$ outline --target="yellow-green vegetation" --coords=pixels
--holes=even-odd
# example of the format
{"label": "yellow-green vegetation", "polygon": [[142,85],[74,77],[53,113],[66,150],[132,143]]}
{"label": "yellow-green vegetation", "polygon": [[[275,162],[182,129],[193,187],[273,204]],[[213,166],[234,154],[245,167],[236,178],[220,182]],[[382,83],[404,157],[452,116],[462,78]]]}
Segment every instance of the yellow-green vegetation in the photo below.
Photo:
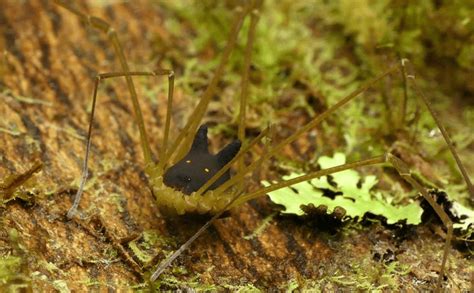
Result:
{"label": "yellow-green vegetation", "polygon": [[[258,27],[251,73],[251,91],[248,127],[262,129],[269,124],[286,124],[295,112],[310,116],[317,115],[360,86],[361,82],[380,73],[390,65],[407,57],[412,63],[419,83],[424,87],[439,113],[447,121],[458,150],[465,157],[473,156],[474,134],[468,125],[461,121],[474,121],[474,108],[465,100],[472,90],[467,76],[472,75],[474,66],[472,35],[474,30],[473,7],[462,1],[452,1],[448,3],[393,1],[267,1],[262,9]],[[334,153],[334,147],[346,154],[349,161],[383,153],[388,150],[410,154],[422,154],[429,164],[429,179],[418,170],[420,165],[411,166],[417,176],[431,187],[442,187],[448,191],[450,198],[467,204],[465,185],[433,119],[413,91],[408,87],[406,106],[404,111],[404,82],[401,76],[392,76],[370,91],[359,97],[325,122],[314,140],[316,151],[315,157]],[[186,52],[179,47],[169,48],[162,66],[166,67],[172,64],[177,72],[177,87],[185,92],[186,96],[197,97],[205,86],[209,74],[218,62],[218,58],[199,59],[201,55],[223,47],[228,31],[227,23],[231,17],[231,2],[199,1],[191,10],[186,0],[165,4],[175,14],[164,22],[167,30],[180,40],[192,39]],[[228,110],[237,107],[243,46],[232,57],[228,72],[223,76],[221,100],[210,105],[211,110],[220,109],[217,119],[221,121],[236,121],[238,111]],[[382,180],[391,182],[398,189],[401,185],[383,174]],[[462,120],[448,114],[450,110],[461,113]],[[229,126],[220,125],[213,129],[229,131]],[[223,102],[234,106],[221,107],[215,104]],[[286,165],[294,165],[293,158],[287,158]],[[156,51],[164,50],[157,39]],[[449,77],[456,81],[458,87],[453,87]],[[474,168],[466,162],[471,173]],[[247,28],[244,24],[243,40]],[[451,68],[453,72],[445,74]]]}
{"label": "yellow-green vegetation", "polygon": [[31,288],[31,278],[26,262],[26,257],[24,249],[21,245],[18,231],[15,229],[10,229],[8,232],[8,237],[10,241],[11,248],[9,252],[4,254],[0,254],[0,291],[15,292],[13,291]]}
{"label": "yellow-green vegetation", "polygon": [[[420,224],[423,211],[419,203],[410,200],[410,204],[401,204],[396,202],[394,197],[387,194],[384,197],[380,191],[375,192],[372,190],[377,183],[376,177],[372,175],[362,178],[356,170],[347,170],[330,175],[331,180],[326,176],[297,184],[290,187],[271,192],[268,195],[273,202],[282,205],[284,209],[282,213],[301,216],[305,214],[304,207],[310,206],[317,207],[322,206],[327,210],[327,214],[332,214],[338,207],[344,209],[344,220],[353,219],[360,222],[367,213],[385,218],[387,224],[404,223],[410,225]],[[472,234],[474,230],[474,211],[454,201],[450,210],[459,220],[454,224],[454,228],[460,229],[462,233]],[[345,155],[341,153],[335,153],[333,157],[322,156],[318,158],[317,164],[323,169],[346,163]],[[285,180],[294,178],[303,174],[293,173],[287,176],[282,176]],[[266,187],[270,184],[267,180],[262,182]],[[330,192],[331,195],[324,194]],[[468,239],[468,236],[463,238]]]}
{"label": "yellow-green vegetation", "polygon": [[[330,181],[327,176],[294,185],[290,188],[282,189],[268,194],[272,201],[285,207],[283,211],[285,213],[301,215],[305,214],[300,206],[307,206],[311,204],[316,207],[323,205],[327,207],[327,213],[332,214],[335,208],[340,207],[344,208],[346,217],[362,220],[365,214],[370,212],[375,215],[381,216],[386,218],[388,224],[394,224],[398,222],[404,221],[408,224],[419,224],[421,221],[422,210],[418,203],[412,203],[399,207],[393,206],[393,198],[384,198],[380,192],[372,193],[371,190],[378,181],[373,175],[361,178],[358,172],[354,170],[348,170],[331,175],[332,179]],[[345,156],[341,153],[337,153],[332,157],[327,157],[323,156],[318,159],[318,164],[324,169],[340,165],[345,163]],[[334,199],[324,194],[324,190],[332,191],[334,195]],[[292,174],[282,178],[289,179],[299,176],[301,174]],[[270,184],[266,181],[264,181],[265,186]]]}
{"label": "yellow-green vegetation", "polygon": [[21,259],[20,257],[10,256],[5,256],[0,259],[0,282],[2,286],[7,286],[5,285],[9,284],[15,280],[16,276],[20,273]]}
{"label": "yellow-green vegetation", "polygon": [[[262,129],[269,124],[285,123],[292,112],[298,111],[312,115],[316,115],[358,87],[361,82],[377,74],[402,58],[408,58],[414,65],[418,78],[443,118],[448,121],[459,150],[469,155],[474,155],[469,147],[474,140],[474,135],[468,126],[446,113],[454,103],[465,121],[474,121],[472,105],[464,104],[465,91],[471,89],[467,78],[474,68],[473,54],[465,53],[474,51],[472,39],[473,30],[472,7],[462,1],[452,1],[448,3],[393,1],[304,1],[267,1],[261,11],[252,65],[249,127]],[[424,152],[427,158],[436,157],[448,162],[448,166],[440,164],[433,168],[438,183],[460,183],[461,178],[432,118],[409,88],[405,121],[401,121],[404,90],[402,77],[393,76],[373,90],[358,98],[324,124],[321,138],[317,140],[317,155],[326,154],[333,148],[323,139],[336,136],[338,150],[344,152],[350,160],[382,152],[393,146],[395,130],[409,129],[408,134],[396,144],[404,151]],[[162,67],[173,66],[177,74],[177,87],[185,92],[187,96],[198,97],[218,59],[213,56],[203,61],[199,58],[207,52],[223,47],[231,14],[229,2],[199,1],[190,9],[188,1],[174,1],[165,5],[175,14],[164,22],[165,27],[174,37],[185,42],[189,49],[184,51],[179,46],[168,48]],[[223,90],[219,99],[225,103],[237,103],[243,47],[232,56],[228,71],[223,78]],[[218,114],[235,120],[238,111],[230,111],[230,105]],[[453,70],[449,75],[458,82],[459,88],[451,88],[446,66]],[[157,54],[163,49],[158,38],[156,45]],[[459,201],[464,197],[457,192],[451,196]],[[436,82],[437,89],[433,87],[433,80],[447,81],[443,83]]]}
{"label": "yellow-green vegetation", "polygon": [[[467,76],[472,75],[474,67],[472,33],[474,29],[473,8],[461,0],[447,3],[395,1],[317,1],[267,1],[262,9],[252,64],[250,108],[247,124],[250,129],[262,129],[270,123],[286,125],[294,112],[309,116],[317,115],[361,85],[362,81],[378,74],[391,65],[407,57],[413,65],[417,79],[449,127],[458,149],[464,158],[472,157],[474,137],[472,130],[474,107],[466,98],[472,90]],[[430,115],[410,87],[404,103],[404,82],[401,76],[393,76],[354,101],[324,123],[313,142],[316,146],[315,162],[323,154],[334,154],[334,146],[351,161],[390,150],[405,154],[421,155],[428,164],[411,166],[416,176],[429,187],[443,187],[451,199],[469,205],[466,187],[446,146]],[[165,22],[166,29],[180,40],[193,39],[188,50],[182,50],[180,46],[167,48],[168,52],[162,62],[163,67],[173,64],[178,74],[177,85],[188,97],[197,97],[205,86],[210,72],[219,60],[212,55],[203,62],[200,57],[223,47],[228,30],[225,25],[231,17],[229,2],[201,1],[190,10],[187,2],[175,1],[167,6],[176,15]],[[223,76],[222,89],[218,102],[211,103],[210,110],[219,109],[216,121],[237,121],[237,103],[243,47],[232,56],[229,72]],[[382,201],[409,202],[413,196],[391,175],[378,172],[380,179],[391,186],[391,190],[376,191]],[[414,209],[404,215],[397,214],[396,209],[388,216],[390,224],[406,218],[409,223],[419,223],[421,214],[418,204],[412,203]],[[308,164],[295,163],[293,158],[286,158],[286,162],[279,166],[293,171],[297,168],[309,168]],[[232,127],[218,125],[217,130],[226,133],[233,132]],[[369,289],[398,288],[383,285]],[[461,114],[462,118],[450,115],[450,110]],[[157,39],[156,52],[163,49]],[[472,173],[473,167],[469,161],[465,161]],[[223,101],[235,105],[222,107]],[[468,229],[469,217],[462,228]],[[387,276],[394,271],[387,269]]]}

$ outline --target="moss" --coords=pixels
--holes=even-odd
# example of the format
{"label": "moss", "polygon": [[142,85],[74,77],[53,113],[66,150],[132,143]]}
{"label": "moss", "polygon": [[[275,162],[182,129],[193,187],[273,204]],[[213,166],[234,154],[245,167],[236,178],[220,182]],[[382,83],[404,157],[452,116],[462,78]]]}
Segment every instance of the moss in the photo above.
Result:
{"label": "moss", "polygon": [[11,282],[16,279],[16,277],[21,271],[21,267],[22,261],[20,257],[12,256],[5,256],[0,258],[0,284],[1,282],[4,286],[5,285]]}
{"label": "moss", "polygon": [[31,289],[31,281],[29,269],[26,260],[27,254],[20,242],[21,240],[19,232],[15,229],[11,228],[8,232],[9,245],[11,246],[10,252],[5,254],[0,255],[0,291],[5,291],[9,292],[24,289]]}

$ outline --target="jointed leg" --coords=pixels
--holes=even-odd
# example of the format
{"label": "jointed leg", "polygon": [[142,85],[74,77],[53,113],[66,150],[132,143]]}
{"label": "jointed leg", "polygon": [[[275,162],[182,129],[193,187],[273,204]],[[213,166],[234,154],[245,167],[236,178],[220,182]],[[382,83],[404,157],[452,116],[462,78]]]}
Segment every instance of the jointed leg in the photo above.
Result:
{"label": "jointed leg", "polygon": [[[233,197],[225,207],[221,211],[216,214],[208,221],[190,238],[177,250],[170,256],[160,263],[160,264],[150,277],[150,281],[154,282],[174,260],[190,246],[200,235],[206,231],[209,226],[214,223],[215,220],[219,218],[229,209],[230,209],[243,193],[245,187],[244,184],[240,184],[233,193]],[[248,150],[252,146],[256,143],[260,141],[263,136],[272,131],[273,128],[268,128],[252,141],[246,149]],[[246,151],[241,151],[240,153],[222,169],[229,168],[232,162],[238,160],[240,155],[243,155]],[[214,177],[210,179],[208,183],[212,184],[213,179],[219,178],[217,172]],[[264,149],[266,152],[268,149],[268,144],[265,144]],[[202,193],[204,189],[203,187],[197,191]],[[258,168],[260,168],[263,161],[260,161]]]}
{"label": "jointed leg", "polygon": [[[65,0],[54,0],[55,3],[70,11],[81,19],[85,23],[92,27],[105,33],[108,37],[113,46],[116,55],[118,56],[123,72],[131,72],[124,54],[122,46],[114,29],[105,21],[97,17],[87,15],[81,12]],[[125,75],[127,83],[132,100],[135,118],[139,128],[141,145],[144,155],[145,161],[147,164],[151,162],[151,153],[144,124],[142,115],[133,81],[130,75]]]}
{"label": "jointed leg", "polygon": [[399,158],[389,153],[382,156],[379,156],[368,159],[345,164],[322,170],[313,172],[288,180],[283,181],[242,196],[236,200],[232,206],[237,206],[249,200],[257,198],[266,194],[292,185],[310,180],[342,171],[350,169],[379,164],[387,163],[396,169],[400,176],[414,187],[428,202],[432,206],[436,213],[440,218],[447,229],[447,233],[443,255],[439,277],[438,276],[437,289],[441,288],[441,282],[444,275],[445,266],[449,253],[453,230],[453,224],[446,213],[441,206],[437,204],[435,200],[431,197],[425,187],[416,181],[406,163]]}
{"label": "jointed leg", "polygon": [[[215,192],[223,192],[228,188],[241,180],[249,173],[254,171],[259,160],[260,161],[266,160],[272,157],[287,145],[291,143],[304,133],[318,125],[330,115],[365,91],[386,76],[394,72],[399,67],[395,66],[390,68],[382,74],[367,83],[363,86],[344,98],[321,114],[302,127],[297,131],[272,148],[263,156],[258,160],[243,169],[239,170],[238,174],[222,185]],[[466,171],[454,148],[453,144],[440,120],[434,112],[427,99],[414,83],[415,88],[422,98],[425,104],[434,118],[443,135],[443,136],[461,171],[468,187],[470,192],[474,195],[474,189],[470,181]],[[413,76],[408,76],[408,78],[414,81]],[[404,62],[402,62],[402,66],[404,66]],[[406,70],[402,70],[403,74]]]}
{"label": "jointed leg", "polygon": [[406,163],[399,158],[389,153],[386,156],[387,162],[391,164],[395,168],[402,178],[408,182],[421,193],[425,200],[427,200],[430,205],[435,211],[447,229],[447,233],[445,243],[441,265],[437,283],[437,289],[440,290],[441,288],[441,284],[443,279],[446,262],[449,254],[453,231],[453,224],[446,212],[443,209],[433,198],[423,186],[415,180],[409,168]]}
{"label": "jointed leg", "polygon": [[205,91],[202,95],[198,104],[191,115],[185,126],[171,146],[170,150],[166,155],[167,158],[172,158],[174,154],[175,160],[176,161],[186,154],[196,131],[200,124],[209,103],[217,88],[218,83],[223,73],[226,64],[236,44],[238,35],[248,11],[249,7],[241,8],[243,7],[238,7],[236,16],[235,16],[227,43],[221,56],[220,62],[214,74],[214,75]]}
{"label": "jointed leg", "polygon": [[248,174],[256,170],[257,166],[263,162],[271,158],[283,149],[287,145],[294,141],[304,133],[315,127],[330,115],[345,105],[386,76],[395,71],[398,67],[392,67],[379,76],[370,81],[360,88],[356,90],[346,97],[344,98],[321,114],[313,119],[290,136],[279,143],[275,146],[270,148],[259,160],[253,162],[241,170],[229,180],[214,191],[215,192],[223,192],[227,189],[243,179]]}
{"label": "jointed leg", "polygon": [[[262,0],[256,0],[250,5],[251,13],[250,26],[247,39],[244,64],[242,74],[242,87],[239,120],[239,138],[243,143],[245,128],[245,112],[247,100],[249,80],[248,79],[248,73],[250,66],[252,50],[259,13],[258,10],[262,4]],[[244,188],[243,183],[237,187],[231,200],[220,212],[216,214],[176,251],[159,265],[150,278],[152,282],[156,280],[167,267],[184,251],[191,245],[193,241],[197,238],[217,219],[234,204],[242,193]],[[264,137],[274,129],[269,127],[263,131],[245,147],[240,150],[238,154],[197,191],[197,194],[201,194],[206,190],[223,174],[228,170],[235,161],[242,161],[240,169],[244,169],[242,157],[256,144]],[[224,67],[227,57],[223,57],[211,84],[206,90],[200,103],[191,117],[200,115],[199,120],[197,118],[194,126],[189,126],[197,128],[200,121],[209,101],[210,96],[206,96],[206,93],[211,94],[214,89],[210,89],[217,80]],[[228,55],[231,49],[235,44],[237,35],[243,20],[247,12],[239,12],[243,14],[237,16],[226,50],[229,49]],[[201,113],[198,112],[201,102],[206,99]],[[264,161],[260,160],[255,165],[257,169]],[[188,126],[187,124],[185,128],[182,132],[184,138],[187,133],[184,133]],[[174,144],[178,146],[180,137],[178,137]],[[190,124],[194,121],[189,119],[188,124]],[[265,145],[265,149],[268,150],[268,145]],[[187,145],[183,142],[182,145]]]}
{"label": "jointed leg", "polygon": [[[68,210],[67,216],[70,220],[74,216],[76,212],[82,196],[83,191],[88,174],[88,163],[90,151],[92,131],[94,117],[96,105],[98,88],[100,81],[110,78],[119,77],[126,77],[131,78],[131,76],[154,76],[167,75],[169,80],[168,103],[168,108],[170,108],[173,92],[174,79],[174,75],[173,71],[169,70],[160,70],[152,72],[114,72],[99,74],[96,77],[95,81],[93,94],[91,115],[90,116],[88,132],[86,140],[86,147],[81,179],[78,191],[76,193],[72,207]],[[169,129],[169,118],[167,114],[167,123],[166,125]],[[165,135],[164,140],[167,140],[167,130],[165,130]],[[148,143],[146,140],[146,144],[148,147]]]}
{"label": "jointed leg", "polygon": [[[245,131],[246,113],[247,101],[249,90],[249,77],[250,65],[252,57],[253,46],[255,38],[255,31],[256,25],[258,21],[258,9],[262,3],[260,0],[258,4],[257,2],[255,8],[251,12],[250,26],[247,37],[247,41],[245,49],[244,62],[242,70],[241,90],[241,94],[238,121],[239,119],[238,132],[238,138],[241,142],[245,141]],[[238,161],[238,170],[241,171],[244,169],[244,162],[243,158]]]}
{"label": "jointed leg", "polygon": [[[341,165],[326,169],[309,173],[298,177],[280,182],[239,197],[240,193],[219,213],[217,214],[200,229],[170,257],[165,260],[152,275],[151,281],[156,280],[159,275],[165,270],[167,266],[183,252],[197,237],[202,234],[205,230],[213,221],[221,216],[223,212],[229,208],[236,207],[249,200],[255,199],[271,192],[299,183],[346,170],[367,166],[387,163],[397,170],[401,177],[413,186],[428,202],[433,208],[444,224],[447,228],[447,233],[440,272],[437,283],[437,288],[440,289],[442,280],[444,275],[445,267],[449,254],[453,230],[452,222],[441,206],[437,204],[435,200],[431,197],[426,189],[419,183],[415,179],[412,175],[406,163],[399,158],[389,153],[384,155]],[[263,163],[259,160],[259,166]]]}
{"label": "jointed leg", "polygon": [[[244,202],[263,195],[269,192],[301,182],[344,170],[364,166],[385,163],[389,163],[396,168],[400,175],[417,189],[427,200],[431,204],[446,226],[448,230],[441,268],[440,276],[438,280],[438,289],[440,286],[446,262],[449,252],[449,247],[452,235],[452,224],[447,215],[437,203],[433,200],[424,187],[414,180],[404,162],[390,154],[344,165],[308,174],[303,176],[279,183],[270,186],[238,198],[229,207],[237,206]],[[317,125],[331,114],[349,102],[384,77],[395,71],[398,67],[393,67],[341,100],[322,114],[316,117],[311,121],[296,132],[275,146],[271,148],[258,160],[241,170],[233,177],[213,192],[223,192],[227,189],[243,179],[248,174],[257,168],[264,161],[269,159],[282,149],[283,147],[297,139],[299,136]],[[173,255],[175,257],[184,250],[183,246],[177,253]],[[163,265],[159,267],[161,271],[165,268]],[[154,274],[155,279],[158,276]],[[166,265],[170,264],[169,260]],[[195,237],[189,240],[192,241]]]}
{"label": "jointed leg", "polygon": [[[451,153],[454,158],[459,169],[466,183],[472,200],[474,200],[474,187],[461,160],[460,159],[454,147],[454,145],[446,129],[440,119],[438,114],[434,110],[425,94],[416,83],[415,75],[412,74],[408,75],[407,73],[406,79],[410,81],[412,86],[419,97],[420,97],[430,113],[441,132],[442,135]],[[401,66],[403,74],[406,74],[406,70],[405,69],[407,61],[405,58],[401,62]]]}

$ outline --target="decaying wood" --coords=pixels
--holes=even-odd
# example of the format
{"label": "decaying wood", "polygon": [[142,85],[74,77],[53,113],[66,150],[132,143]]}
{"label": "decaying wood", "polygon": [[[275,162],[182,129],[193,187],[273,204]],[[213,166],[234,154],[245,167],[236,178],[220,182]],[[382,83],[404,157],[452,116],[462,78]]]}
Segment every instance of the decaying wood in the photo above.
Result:
{"label": "decaying wood", "polygon": [[[88,117],[88,109],[95,73],[119,70],[118,62],[114,57],[106,37],[82,24],[70,13],[45,1],[8,1],[0,10],[1,85],[0,102],[0,178],[27,172],[37,160],[43,164],[42,171],[32,176],[23,190],[33,195],[32,201],[14,200],[0,208],[0,256],[18,252],[7,235],[11,229],[17,229],[27,269],[21,272],[30,278],[35,288],[42,290],[58,289],[58,280],[64,280],[69,289],[84,290],[96,288],[127,288],[144,282],[148,270],[189,237],[204,223],[202,219],[165,219],[160,216],[143,172],[143,161],[137,128],[134,123],[125,83],[119,80],[102,84],[95,126],[90,169],[92,173],[80,207],[89,218],[79,221],[68,221],[65,217],[80,176]],[[394,251],[398,260],[411,266],[408,274],[399,276],[408,289],[434,285],[444,239],[425,227],[405,236],[405,241],[396,241],[395,232],[374,224],[370,229],[352,230],[336,237],[315,229],[302,221],[291,218],[274,217],[260,234],[248,238],[275,209],[262,199],[232,210],[229,217],[220,219],[181,256],[177,264],[186,271],[173,271],[178,280],[183,280],[181,287],[186,287],[187,281],[198,275],[197,283],[219,285],[227,287],[250,284],[262,288],[285,289],[292,280],[307,282],[325,279],[326,289],[342,286],[344,280],[330,279],[344,271],[361,270],[361,274],[377,274],[375,269],[384,265],[373,257],[376,252]],[[150,35],[169,43],[169,36],[163,26],[163,13],[159,6],[133,2],[96,8],[87,12],[107,19],[117,28],[129,60],[135,70],[153,70],[156,64],[149,64],[149,53],[154,40]],[[163,92],[157,104],[145,99],[140,100],[153,150],[157,154],[165,108]],[[135,256],[128,244],[134,239],[139,239],[143,231],[152,231],[167,241],[155,243],[154,259],[147,267]],[[452,273],[462,289],[469,285],[469,262],[453,251],[450,264],[458,270]],[[176,100],[182,110],[189,106],[180,104],[180,91],[177,87]],[[168,280],[168,286],[177,285]]]}

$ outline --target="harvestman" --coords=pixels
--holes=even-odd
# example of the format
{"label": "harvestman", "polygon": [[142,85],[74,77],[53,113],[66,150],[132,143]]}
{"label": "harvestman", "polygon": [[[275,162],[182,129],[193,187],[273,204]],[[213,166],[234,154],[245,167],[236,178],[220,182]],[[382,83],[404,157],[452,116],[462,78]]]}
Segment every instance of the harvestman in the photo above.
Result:
{"label": "harvestman", "polygon": [[[259,159],[245,166],[240,158],[265,136],[268,135],[269,129],[265,130],[256,138],[249,143],[245,143],[245,112],[249,81],[248,77],[256,26],[258,19],[258,12],[261,2],[257,0],[236,9],[236,13],[228,40],[215,73],[197,105],[182,131],[168,148],[169,133],[174,84],[174,72],[170,70],[159,70],[151,72],[130,71],[123,50],[116,33],[110,25],[102,19],[84,14],[63,0],[55,0],[56,3],[78,16],[83,22],[107,35],[119,59],[122,71],[98,74],[95,81],[93,103],[88,132],[86,149],[81,182],[72,207],[68,212],[68,218],[72,218],[77,210],[87,176],[87,168],[91,143],[92,128],[98,87],[101,80],[116,77],[125,77],[132,100],[135,118],[139,129],[141,144],[146,164],[145,172],[149,177],[160,210],[167,214],[178,215],[192,212],[213,214],[214,215],[203,227],[171,256],[161,264],[151,277],[152,282],[169,266],[172,261],[190,245],[216,219],[229,209],[278,189],[337,172],[363,166],[388,163],[428,201],[447,228],[447,232],[440,272],[437,283],[437,289],[441,288],[446,263],[449,253],[453,230],[452,222],[441,206],[437,204],[425,188],[413,177],[407,164],[391,153],[310,173],[290,180],[282,181],[250,193],[245,193],[242,182],[245,177],[304,133],[315,127],[330,115],[385,77],[399,70],[410,83],[427,108],[440,130],[468,187],[470,195],[474,198],[474,188],[446,130],[424,94],[417,85],[414,75],[406,74],[406,60],[402,60],[399,66],[393,66],[316,117],[287,138],[273,146],[266,145],[266,153]],[[192,163],[186,156],[190,154],[200,137],[207,150],[207,136],[202,127],[197,131],[211,98],[217,90],[217,84],[236,42],[241,26],[247,16],[251,16],[245,51],[240,102],[239,131],[239,139],[243,144],[242,149],[237,141],[225,162],[216,169],[205,171],[209,173],[206,180],[189,192],[182,193],[185,189],[184,185],[173,185],[175,189],[166,186],[163,182],[166,172],[179,164]],[[141,111],[133,82],[132,76],[168,76],[168,99],[164,135],[158,163],[153,162]],[[239,168],[235,175],[222,180],[232,164],[239,160]],[[183,181],[193,181],[194,177],[185,176]],[[199,161],[199,156],[194,156],[194,161]],[[179,171],[187,169],[184,165]]]}

